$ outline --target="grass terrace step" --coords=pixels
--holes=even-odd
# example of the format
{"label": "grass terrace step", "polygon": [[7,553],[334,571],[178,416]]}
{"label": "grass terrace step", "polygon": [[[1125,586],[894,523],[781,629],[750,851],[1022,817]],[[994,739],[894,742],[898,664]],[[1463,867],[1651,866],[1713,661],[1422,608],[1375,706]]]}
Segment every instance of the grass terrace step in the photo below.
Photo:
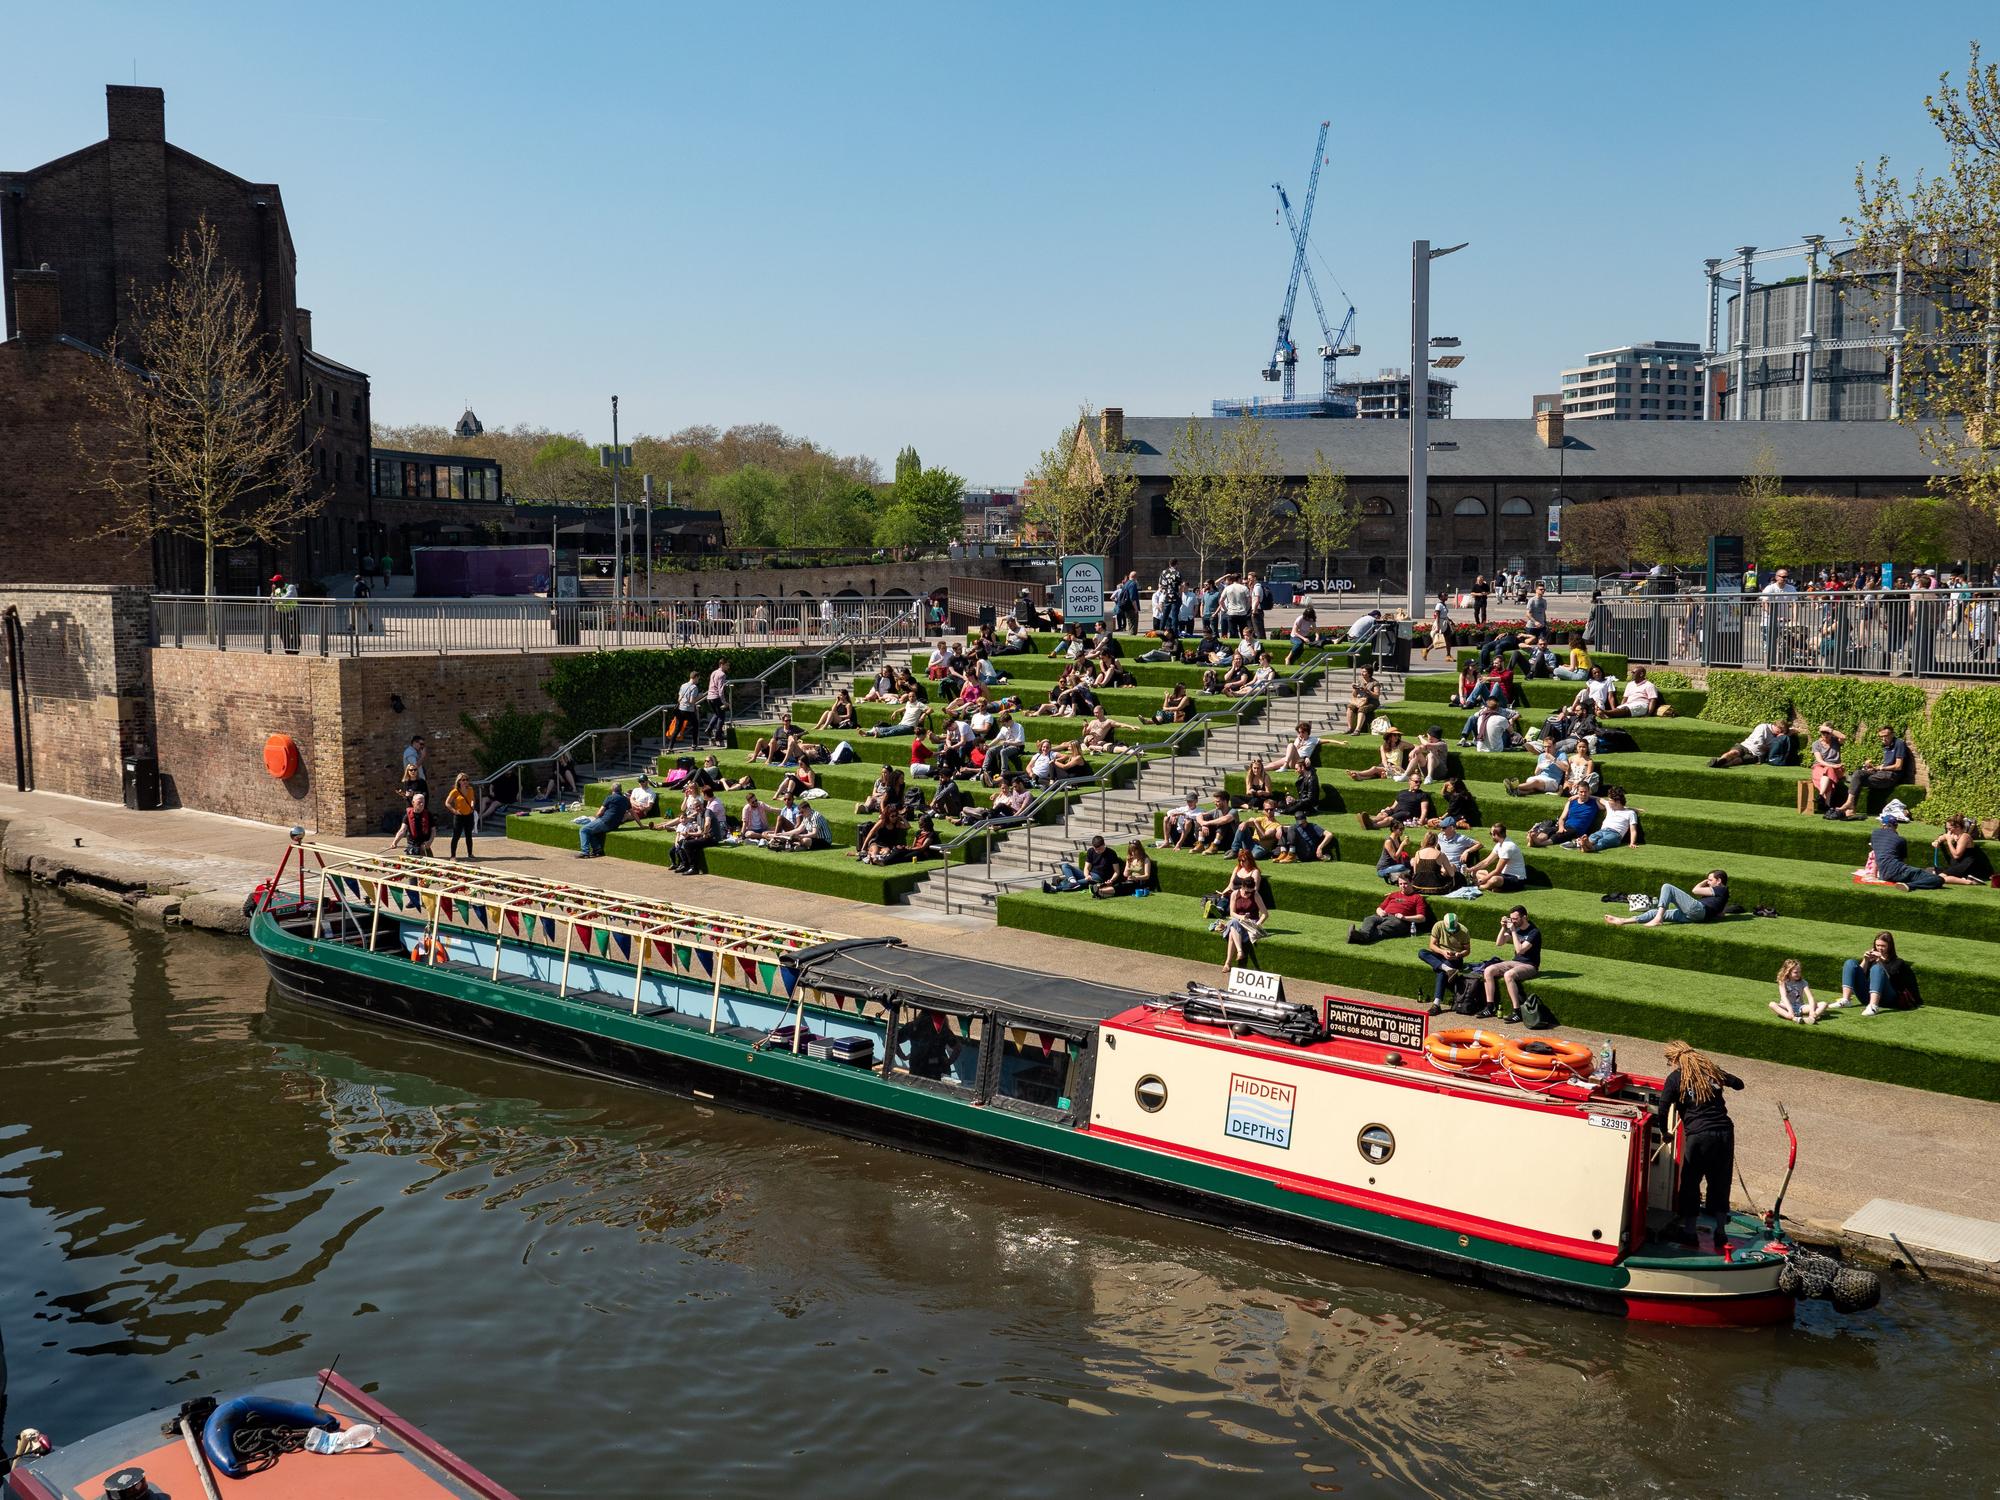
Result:
{"label": "grass terrace step", "polygon": [[[1850,871],[1863,865],[1867,854],[1868,822],[1837,823],[1798,814],[1794,809],[1750,804],[1720,804],[1693,799],[1634,793],[1632,804],[1641,812],[1642,838],[1651,844],[1684,847],[1720,855],[1738,852],[1835,863]],[[1562,803],[1555,796],[1508,797],[1498,781],[1468,780],[1467,788],[1479,805],[1483,824],[1500,821],[1519,834],[1536,821],[1557,816]],[[1383,809],[1401,787],[1384,781],[1350,782],[1343,775],[1322,773],[1324,805],[1330,814],[1350,814]],[[1909,824],[1902,829],[1914,855],[1918,855],[1942,829],[1924,824]],[[1227,789],[1241,795],[1244,781],[1240,773],[1227,777]],[[1287,774],[1273,776],[1274,784],[1284,795],[1294,778]],[[1606,772],[1612,784],[1618,784],[1616,769]],[[1479,762],[1493,757],[1473,757],[1476,770]]]}
{"label": "grass terrace step", "polygon": [[[1527,905],[1549,948],[1570,956],[1653,963],[1670,970],[1725,975],[1746,979],[1772,978],[1785,958],[1800,958],[1808,981],[1823,999],[1837,996],[1842,962],[1866,951],[1876,930],[1803,915],[1729,917],[1719,921],[1645,929],[1607,926],[1603,918],[1614,910],[1589,891],[1543,888],[1514,896],[1432,901],[1435,911],[1457,910],[1479,944],[1492,941],[1502,914],[1517,901]],[[2000,1015],[2000,973],[1993,972],[1989,938],[1922,933],[1899,935],[1899,951],[1914,965],[1930,1005]],[[1269,861],[1263,866],[1278,908],[1355,923],[1375,910],[1386,889],[1368,865],[1328,862],[1285,865]],[[1197,898],[1221,885],[1231,866],[1229,859],[1163,849],[1156,852],[1163,892]],[[1989,902],[1984,916],[2000,914]]]}
{"label": "grass terrace step", "polygon": [[[1632,961],[1547,952],[1544,973],[1527,987],[1548,1001],[1570,1034],[1612,1033],[1661,1040],[1682,1036],[1698,1047],[1976,1098],[2000,1100],[2000,1017],[1938,1006],[1862,1019],[1857,1008],[1838,1011],[1816,1027],[1783,1022],[1766,1007],[1775,990],[1770,980],[1734,978]],[[1053,896],[1027,890],[998,897],[1001,925],[1095,942],[1111,950],[1146,952],[1222,968],[1223,940],[1209,931],[1196,899],[1170,894],[1098,902],[1080,893]],[[1346,922],[1283,909],[1273,914],[1256,957],[1262,968],[1309,981],[1428,999],[1433,976],[1417,956],[1421,940],[1404,939],[1360,947],[1345,944]],[[1670,933],[1636,935],[1675,942]]]}
{"label": "grass terrace step", "polygon": [[[1198,666],[1168,662],[1142,662],[1128,654],[1121,663],[1139,685],[1162,692],[1176,682],[1183,682],[1192,690],[1198,690],[1204,669]],[[1066,664],[1063,660],[1038,656],[1003,656],[995,659],[999,669],[1016,683],[1039,682],[1054,683]],[[1273,655],[1273,663],[1281,680],[1309,689],[1321,675],[1318,671],[1307,672],[1283,666],[1283,651]],[[908,663],[915,676],[924,677],[929,658],[927,650],[915,653]],[[865,692],[873,680],[873,673],[856,675],[854,681],[858,692]]]}
{"label": "grass terrace step", "polygon": [[[827,819],[836,847],[854,848],[859,831],[873,821],[873,814],[857,814],[854,810],[859,799],[829,793],[828,797],[816,800],[811,804]],[[724,803],[731,816],[732,826],[738,826],[748,791],[727,791],[722,794]],[[1060,817],[1061,802],[1052,799],[1037,812],[1036,823],[1052,822]],[[600,807],[609,786],[600,785],[585,789],[586,807]],[[670,812],[663,818],[657,814],[649,821],[671,824],[679,806],[678,791],[668,794]],[[940,838],[949,841],[962,827],[958,824],[939,819],[937,826]],[[770,806],[775,807],[768,793],[760,791],[758,795]],[[927,792],[933,789],[921,781],[918,786]],[[980,800],[984,806],[991,797]],[[968,791],[976,789],[968,783]]]}
{"label": "grass terrace step", "polygon": [[[1704,761],[1740,743],[1749,732],[1746,728],[1676,715],[1672,717],[1605,721],[1608,725],[1628,732],[1641,751],[1696,757]],[[1413,742],[1428,726],[1438,725],[1448,742],[1455,742],[1463,729],[1466,712],[1440,703],[1406,702],[1385,707],[1379,712],[1404,732],[1406,741]],[[1531,741],[1536,740],[1548,711],[1531,709],[1523,714],[1522,729]]]}
{"label": "grass terrace step", "polygon": [[[832,799],[844,798],[851,804],[865,797],[882,769],[882,762],[856,761],[832,765],[818,763],[814,768],[818,784],[828,790]],[[750,761],[748,749],[734,748],[715,752],[719,766],[731,781],[749,774],[757,791],[768,801],[774,800],[775,789],[785,774],[784,768]],[[993,793],[972,780],[960,783],[979,802],[989,801]],[[679,756],[660,756],[656,780],[663,781]],[[594,807],[600,802],[606,783],[598,783],[596,799],[592,800],[592,788],[585,787],[585,802]],[[934,790],[934,783],[925,778],[915,778],[918,785]]]}
{"label": "grass terrace step", "polygon": [[[936,859],[889,866],[873,866],[851,859],[842,848],[784,853],[743,845],[712,848],[706,854],[708,873],[722,877],[840,897],[878,905],[898,902],[940,863]],[[615,830],[606,837],[607,856],[669,866],[672,834],[643,830]],[[538,815],[509,817],[508,837],[551,847],[574,850],[577,846],[577,831],[566,818]]]}
{"label": "grass terrace step", "polygon": [[[1608,676],[1625,677],[1629,667],[1629,658],[1622,654],[1598,651],[1587,648],[1593,664],[1602,668]],[[1467,662],[1477,662],[1479,647],[1459,647],[1454,650],[1452,661],[1453,670]],[[1553,645],[1558,665],[1567,665],[1568,635],[1559,631],[1553,634]]]}
{"label": "grass terrace step", "polygon": [[[1096,689],[1095,694],[1110,716],[1127,722],[1150,718],[1161,706],[1166,690],[1147,687]],[[988,701],[996,702],[1009,697],[1019,698],[1026,713],[1046,706],[1054,683],[1013,681],[988,687]],[[862,702],[863,692],[854,695],[858,716],[864,724],[895,718],[899,710],[898,703]],[[1198,691],[1198,678],[1190,697],[1196,712],[1225,712],[1241,701],[1227,694],[1208,694]],[[817,698],[792,703],[793,720],[812,723],[825,709],[830,699]],[[952,701],[935,689],[928,703],[941,713],[945,703]]]}
{"label": "grass terrace step", "polygon": [[[1457,677],[1449,673],[1413,673],[1404,680],[1404,699],[1405,703],[1436,702],[1443,707],[1457,690]],[[1524,688],[1529,709],[1550,711],[1567,705],[1580,689],[1581,683],[1550,679],[1535,679],[1522,683],[1517,681],[1516,688]],[[1675,717],[1699,718],[1706,709],[1707,692],[1695,689],[1661,689],[1662,700],[1673,707]]]}
{"label": "grass terrace step", "polygon": [[[863,731],[805,731],[807,742],[832,744],[846,738],[863,758],[882,759],[869,753],[873,747],[902,745],[901,760],[907,761],[911,734],[869,736],[864,730],[875,725],[893,722],[900,716],[895,705],[857,704],[857,712]],[[1036,740],[1046,738],[1059,745],[1079,739],[1088,720],[1076,717],[1052,717],[1017,713],[1014,718],[1023,728],[1031,750]],[[1163,744],[1186,726],[1145,724],[1133,725],[1129,720],[1119,719],[1117,740],[1120,746]],[[733,731],[737,743],[748,749],[770,734],[769,725],[737,725]],[[795,724],[812,724],[829,704],[830,700],[795,703],[793,710]],[[940,710],[934,715],[933,742],[942,733],[944,717]],[[1191,734],[1187,743],[1199,744],[1199,730]]]}

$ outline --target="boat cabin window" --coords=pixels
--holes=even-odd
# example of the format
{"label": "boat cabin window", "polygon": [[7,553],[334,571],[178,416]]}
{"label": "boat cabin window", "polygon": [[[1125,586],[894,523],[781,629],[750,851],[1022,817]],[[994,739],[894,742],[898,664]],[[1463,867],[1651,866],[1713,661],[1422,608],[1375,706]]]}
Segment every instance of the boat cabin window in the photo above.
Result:
{"label": "boat cabin window", "polygon": [[1001,1045],[994,1094],[999,1101],[1057,1115],[1069,1114],[1076,1106],[1076,1097],[1081,1087],[1083,1039],[1077,1035],[1044,1029],[1047,1023],[1003,1021],[995,1031]]}
{"label": "boat cabin window", "polygon": [[896,1012],[895,1070],[924,1081],[971,1089],[979,1078],[982,1030],[980,1018],[904,1004]]}

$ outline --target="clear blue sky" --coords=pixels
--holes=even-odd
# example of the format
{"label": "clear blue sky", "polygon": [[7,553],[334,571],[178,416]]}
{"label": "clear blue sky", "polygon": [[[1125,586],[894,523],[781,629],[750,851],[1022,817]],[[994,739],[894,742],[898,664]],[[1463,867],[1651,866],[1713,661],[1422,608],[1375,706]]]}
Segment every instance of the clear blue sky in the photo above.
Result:
{"label": "clear blue sky", "polygon": [[[319,347],[372,373],[378,421],[453,420],[468,398],[488,424],[543,423],[602,439],[615,390],[629,431],[765,420],[887,465],[904,442],[977,482],[1013,482],[1081,398],[1142,414],[1205,413],[1210,397],[1258,392],[1290,255],[1269,183],[1302,197],[1318,121],[1334,120],[1312,241],[1359,307],[1360,373],[1405,363],[1409,240],[1473,243],[1438,269],[1434,329],[1464,337],[1460,415],[1515,415],[1589,349],[1645,338],[1701,338],[1702,258],[1839,229],[1857,162],[1884,150],[1911,166],[1939,158],[1921,100],[1940,70],[1960,71],[1989,4],[1507,5],[801,5],[109,4],[7,6],[0,166],[24,168],[102,138],[104,84],[137,81],[166,88],[169,139],[246,177],[282,184]],[[1303,293],[1301,346],[1318,343]]]}

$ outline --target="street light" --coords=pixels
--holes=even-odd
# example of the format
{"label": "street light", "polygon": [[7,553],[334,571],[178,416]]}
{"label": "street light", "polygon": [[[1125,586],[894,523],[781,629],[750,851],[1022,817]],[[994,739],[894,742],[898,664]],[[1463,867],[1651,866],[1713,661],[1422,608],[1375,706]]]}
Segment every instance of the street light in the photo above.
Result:
{"label": "street light", "polygon": [[1410,439],[1407,540],[1408,562],[1408,613],[1412,622],[1423,618],[1426,609],[1427,521],[1428,516],[1427,457],[1430,445],[1427,432],[1430,349],[1458,347],[1460,340],[1454,336],[1431,337],[1429,330],[1429,303],[1430,261],[1466,248],[1466,242],[1434,250],[1428,240],[1417,240],[1412,246],[1412,291],[1409,375],[1410,389]]}

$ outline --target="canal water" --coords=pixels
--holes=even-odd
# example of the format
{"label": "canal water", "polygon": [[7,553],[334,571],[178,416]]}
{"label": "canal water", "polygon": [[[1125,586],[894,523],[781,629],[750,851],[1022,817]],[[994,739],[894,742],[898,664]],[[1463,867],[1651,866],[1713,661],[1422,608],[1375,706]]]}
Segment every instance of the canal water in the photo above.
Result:
{"label": "canal water", "polygon": [[63,1435],[199,1393],[308,1372],[332,1360],[524,1496],[986,1496],[1991,1494],[2000,1471],[2000,1299],[1893,1280],[1878,1311],[1845,1321],[1814,1305],[1791,1330],[1717,1334],[1635,1327],[1239,1238],[769,1122],[349,1025],[267,1000],[261,966],[247,943],[142,930],[9,878],[0,894],[0,1322],[12,1375],[8,1421]]}

